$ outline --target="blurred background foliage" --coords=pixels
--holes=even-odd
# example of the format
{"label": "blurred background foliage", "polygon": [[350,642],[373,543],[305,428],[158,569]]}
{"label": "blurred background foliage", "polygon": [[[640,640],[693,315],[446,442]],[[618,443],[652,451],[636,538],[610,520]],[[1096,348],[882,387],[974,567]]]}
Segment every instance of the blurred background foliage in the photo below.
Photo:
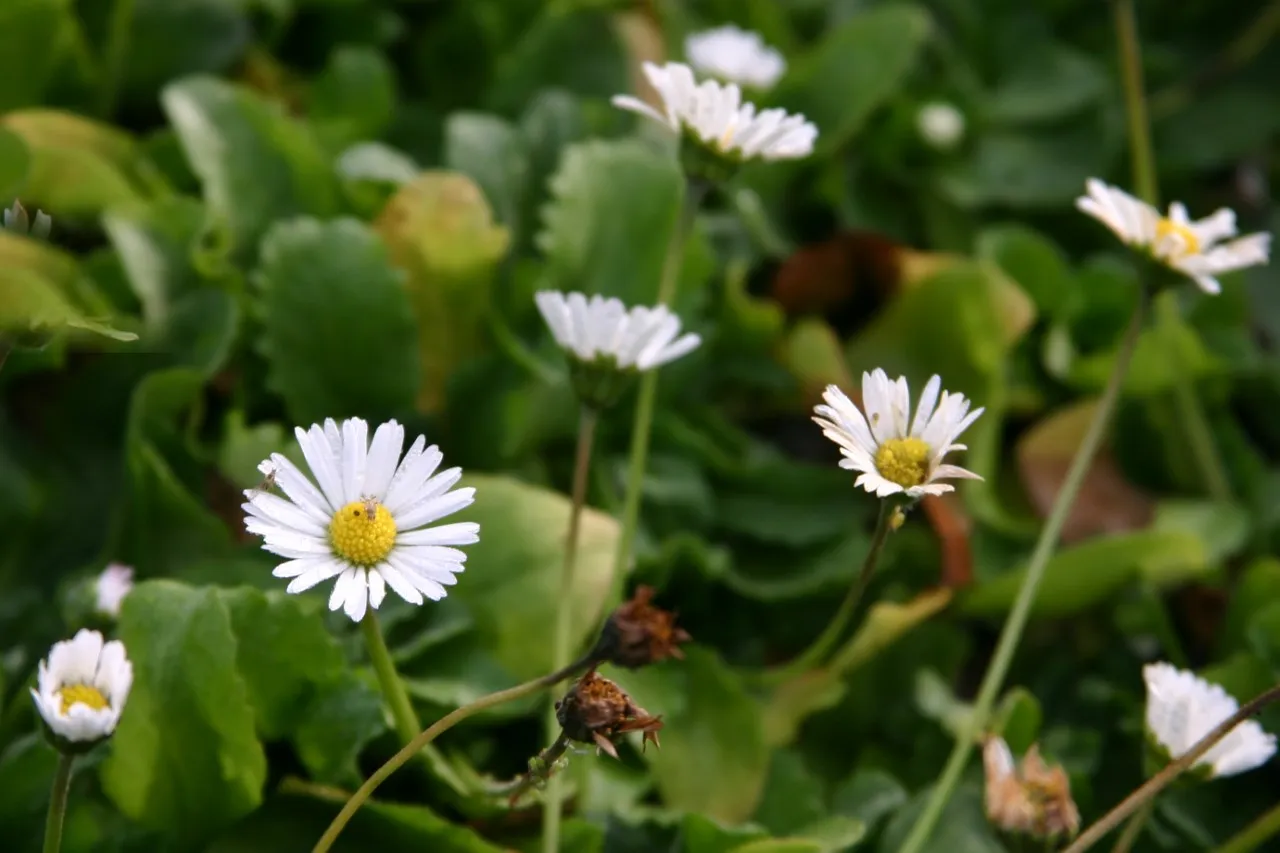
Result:
{"label": "blurred background foliage", "polygon": [[[1053,500],[1135,298],[1136,270],[1107,233],[1071,207],[1089,175],[1128,185],[1125,130],[1109,4],[1094,2],[803,0],[467,0],[5,0],[0,5],[0,198],[53,216],[48,239],[0,231],[0,641],[0,834],[15,851],[36,850],[55,754],[40,743],[26,690],[38,657],[87,618],[75,593],[110,560],[132,564],[140,581],[118,624],[138,674],[118,735],[83,764],[74,786],[65,850],[307,850],[352,787],[397,748],[351,624],[325,614],[321,594],[287,598],[240,521],[239,490],[257,485],[256,462],[276,448],[297,456],[290,427],[326,417],[398,418],[468,470],[484,532],[453,595],[419,610],[389,599],[382,619],[423,719],[547,669],[576,413],[564,368],[530,300],[544,286],[652,301],[681,180],[667,140],[607,101],[640,85],[639,60],[681,57],[686,32],[731,21],[758,31],[786,55],[790,70],[764,102],[802,111],[821,128],[816,155],[799,163],[751,167],[712,195],[684,258],[677,309],[707,343],[663,374],[633,582],[653,583],[697,640],[686,659],[618,678],[643,706],[666,717],[662,751],[573,761],[566,850],[686,852],[896,850],[941,765],[1014,593],[1040,518]],[[1227,279],[1222,297],[1181,289],[1143,335],[1108,447],[1091,472],[1047,577],[998,719],[1015,752],[1036,741],[1067,768],[1087,823],[1142,780],[1140,663],[1159,657],[1197,669],[1247,699],[1280,674],[1280,370],[1280,278],[1274,265]],[[1280,128],[1280,3],[1138,1],[1161,190],[1201,213],[1233,206],[1245,230],[1280,231],[1272,188]],[[968,434],[967,464],[986,478],[923,507],[891,541],[858,630],[827,669],[768,691],[751,674],[802,649],[835,608],[867,547],[873,510],[807,416],[823,387],[878,365],[920,383],[933,371],[988,410]],[[358,815],[337,849],[533,850],[539,811],[484,796],[484,779],[512,777],[543,744],[534,701],[493,710],[451,733]],[[1274,803],[1280,771],[1273,767],[1163,797],[1139,850],[1210,850]],[[604,419],[574,600],[582,639],[609,606],[631,401]],[[975,765],[928,850],[979,853],[1005,849],[984,821]],[[1178,376],[1199,396],[1228,482],[1211,489],[1191,456]],[[964,115],[963,138],[939,147],[920,133],[921,107],[950,103]]]}

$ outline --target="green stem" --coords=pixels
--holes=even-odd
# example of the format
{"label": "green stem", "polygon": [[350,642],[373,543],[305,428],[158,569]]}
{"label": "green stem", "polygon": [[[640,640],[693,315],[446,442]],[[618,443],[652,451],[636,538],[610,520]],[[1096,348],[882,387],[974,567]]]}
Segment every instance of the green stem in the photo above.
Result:
{"label": "green stem", "polygon": [[1263,843],[1280,834],[1280,803],[1266,812],[1252,823],[1215,850],[1214,853],[1249,853],[1261,847]]}
{"label": "green stem", "polygon": [[896,505],[891,499],[881,499],[876,526],[870,546],[859,573],[834,616],[820,635],[807,649],[791,662],[764,674],[763,681],[770,684],[780,683],[817,666],[835,646],[846,629],[869,583],[891,528]]}
{"label": "green stem", "polygon": [[109,24],[102,68],[102,89],[100,97],[100,113],[105,118],[109,118],[114,110],[115,102],[122,79],[130,41],[130,29],[134,15],[135,0],[115,0]]}
{"label": "green stem", "polygon": [[1149,800],[1130,818],[1113,848],[1112,853],[1128,853],[1141,835],[1154,810],[1155,798]]}
{"label": "green stem", "polygon": [[[1173,377],[1174,399],[1190,446],[1191,456],[1211,497],[1219,501],[1232,500],[1231,488],[1224,464],[1215,445],[1207,416],[1192,384],[1191,373],[1177,344],[1177,330],[1180,320],[1175,294],[1167,291],[1157,299],[1156,322],[1162,332]],[[1141,48],[1132,0],[1115,0],[1114,9],[1134,182],[1139,197],[1153,206],[1159,206],[1158,188],[1141,61]]]}
{"label": "green stem", "polygon": [[1116,355],[1114,365],[1087,431],[1075,455],[1034,548],[1026,574],[1000,636],[993,657],[982,682],[969,719],[968,731],[957,739],[943,772],[925,808],[899,853],[918,853],[927,841],[960,778],[973,747],[977,732],[984,726],[1010,667],[1050,557],[1085,476],[1102,441],[1119,397],[1123,382],[1144,321],[1148,296],[1144,288]]}
{"label": "green stem", "polygon": [[397,732],[402,742],[409,742],[414,740],[421,728],[409,696],[396,670],[383,636],[374,610],[369,609],[360,624],[366,640],[366,645],[382,691],[391,709]]}
{"label": "green stem", "polygon": [[357,811],[370,797],[380,784],[427,746],[438,736],[460,722],[485,709],[516,700],[557,683],[584,666],[586,662],[580,661],[562,670],[480,698],[451,712],[414,737],[398,752],[385,763],[351,796],[314,847],[312,853],[325,853],[331,848],[343,829]]}
{"label": "green stem", "polygon": [[1143,806],[1177,778],[1182,773],[1191,767],[1239,724],[1257,714],[1268,705],[1280,699],[1280,685],[1269,689],[1241,707],[1233,714],[1199,740],[1183,755],[1171,762],[1080,835],[1063,853],[1083,853],[1133,813]]}
{"label": "green stem", "polygon": [[51,791],[51,798],[47,817],[43,849],[44,853],[59,853],[61,844],[65,814],[67,806],[74,759],[71,755],[60,753]]}
{"label": "green stem", "polygon": [[[658,373],[656,369],[642,373],[632,430],[621,529],[613,567],[611,601],[620,597],[635,538],[656,398]],[[667,248],[657,294],[657,304],[666,305],[674,298],[687,241],[692,230],[701,201],[707,189],[702,183],[690,182],[687,186],[683,207]]]}
{"label": "green stem", "polygon": [[[585,502],[593,441],[599,415],[594,409],[584,406],[581,410],[572,484],[571,506],[561,579],[554,639],[553,669],[559,670],[570,662],[570,643],[574,573],[581,515]],[[548,781],[544,799],[543,848],[548,853],[555,853],[559,850],[561,806],[563,798],[563,783],[559,774],[555,774]],[[553,705],[549,712],[548,731],[553,734],[560,730]]]}

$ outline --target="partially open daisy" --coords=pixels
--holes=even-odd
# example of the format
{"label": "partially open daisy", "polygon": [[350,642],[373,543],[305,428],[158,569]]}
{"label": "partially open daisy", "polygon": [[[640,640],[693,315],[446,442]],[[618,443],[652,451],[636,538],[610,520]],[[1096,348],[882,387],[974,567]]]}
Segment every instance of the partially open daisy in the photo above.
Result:
{"label": "partially open daisy", "polygon": [[762,90],[770,89],[786,71],[786,62],[779,52],[766,44],[758,33],[744,30],[731,24],[691,34],[686,38],[685,52],[691,66],[700,73],[712,76],[727,82]]}
{"label": "partially open daisy", "polygon": [[1077,199],[1076,208],[1102,222],[1122,241],[1147,253],[1158,262],[1191,278],[1205,293],[1216,294],[1221,290],[1217,275],[1268,262],[1271,235],[1259,232],[1227,242],[1238,233],[1234,212],[1223,207],[1207,218],[1196,221],[1190,219],[1184,205],[1176,202],[1170,205],[1168,217],[1162,217],[1157,209],[1119,189],[1096,179],[1088,179],[1087,194]]}
{"label": "partially open daisy", "polygon": [[535,302],[558,344],[577,359],[586,362],[607,360],[620,369],[644,372],[668,363],[696,349],[702,339],[692,332],[680,335],[681,319],[664,306],[627,308],[616,298],[594,295],[589,297],[577,292],[566,294],[554,291],[540,291],[535,296]]}
{"label": "partially open daisy", "polygon": [[802,158],[810,154],[818,134],[817,128],[801,115],[788,115],[782,108],[767,109],[758,113],[755,104],[744,103],[739,86],[710,80],[698,84],[690,67],[681,63],[671,63],[661,66],[646,62],[642,67],[646,77],[662,99],[664,109],[660,112],[637,98],[627,95],[615,96],[612,100],[614,106],[641,114],[661,123],[718,156],[737,162],[758,158],[767,161]]}
{"label": "partially open daisy", "polygon": [[98,612],[115,618],[119,616],[122,603],[133,587],[133,578],[134,570],[130,567],[113,563],[108,565],[96,580],[94,585],[95,599],[95,608]]}
{"label": "partially open daisy", "polygon": [[114,732],[132,686],[133,671],[121,641],[105,642],[101,633],[86,629],[78,632],[73,639],[55,643],[46,660],[40,661],[36,688],[32,693],[38,711],[56,738],[74,744],[90,744],[109,736]]}
{"label": "partially open daisy", "polygon": [[369,606],[379,608],[389,587],[412,605],[444,598],[464,566],[466,554],[454,547],[478,542],[478,523],[456,523],[430,527],[432,523],[473,503],[475,488],[452,489],[462,475],[459,467],[436,473],[443,457],[437,446],[425,447],[425,437],[419,436],[401,460],[404,428],[393,420],[378,427],[370,444],[365,421],[354,417],[339,425],[332,419],[294,432],[318,487],[281,453],[271,454],[269,481],[286,495],[283,499],[262,488],[245,490],[246,530],[264,538],[263,549],[289,559],[273,570],[276,577],[293,578],[286,590],[295,594],[337,577],[328,603],[331,610],[343,609],[354,622],[363,619]]}
{"label": "partially open daisy", "polygon": [[929,380],[919,400],[914,419],[909,419],[910,399],[905,376],[892,383],[882,369],[863,374],[862,395],[865,414],[834,384],[823,393],[826,404],[815,407],[814,421],[823,428],[824,435],[839,445],[843,458],[840,463],[842,468],[862,472],[854,483],[883,498],[900,492],[912,498],[952,491],[954,486],[938,481],[957,478],[982,479],[978,474],[941,461],[949,451],[967,449],[954,441],[984,412],[982,408],[969,412],[970,402],[959,393],[940,392],[940,378],[935,375]]}
{"label": "partially open daisy", "polygon": [[[1148,733],[1174,760],[1184,754],[1197,742],[1239,709],[1238,701],[1218,685],[1210,683],[1190,672],[1178,669],[1167,662],[1145,665],[1143,672],[1147,692],[1146,723]],[[1207,769],[1212,778],[1237,774],[1253,769],[1269,761],[1276,750],[1276,737],[1265,732],[1256,721],[1248,720],[1238,725],[1195,763],[1195,767]]]}

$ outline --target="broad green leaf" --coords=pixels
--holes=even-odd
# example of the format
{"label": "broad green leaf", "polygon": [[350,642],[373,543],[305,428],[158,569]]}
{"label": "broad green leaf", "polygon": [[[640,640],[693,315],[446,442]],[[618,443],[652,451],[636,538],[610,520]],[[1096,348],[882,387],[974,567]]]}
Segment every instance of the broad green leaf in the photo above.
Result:
{"label": "broad green leaf", "polygon": [[254,256],[258,240],[273,221],[300,214],[333,215],[338,209],[336,186],[330,163],[306,125],[287,117],[279,106],[250,91],[210,77],[196,76],[166,86],[161,95],[161,103],[178,136],[189,165],[201,182],[208,207],[229,228],[235,252],[240,259]]}
{"label": "broad green leaf", "polygon": [[10,200],[19,197],[28,175],[30,164],[30,156],[25,143],[21,137],[4,127],[0,127],[0,206],[8,208]]}
{"label": "broad green leaf", "polygon": [[452,113],[445,122],[444,137],[444,162],[447,168],[468,176],[484,193],[498,220],[513,233],[520,233],[524,224],[520,220],[529,178],[529,160],[523,139],[512,124],[495,115],[471,112]]}
{"label": "broad green leaf", "polygon": [[325,68],[313,83],[309,101],[309,117],[317,132],[333,150],[337,150],[357,141],[379,137],[393,117],[397,98],[394,72],[381,52],[365,47],[340,47],[331,56]]}
{"label": "broad green leaf", "polygon": [[[70,332],[75,333],[86,332],[120,341],[133,341],[138,337],[135,333],[117,329],[112,326],[89,317],[65,295],[62,288],[38,269],[3,265],[4,261],[0,259],[0,330],[35,334]],[[5,258],[7,245],[4,233],[0,233],[0,258]]]}
{"label": "broad green leaf", "polygon": [[0,124],[23,140],[29,153],[29,169],[23,192],[24,203],[44,210],[56,219],[60,216],[85,217],[97,215],[110,206],[137,207],[145,198],[141,170],[146,168],[134,141],[121,130],[66,112],[49,109],[31,109],[10,113],[0,118]]}
{"label": "broad green leaf", "polygon": [[392,184],[398,186],[412,181],[421,171],[416,162],[406,154],[380,142],[362,142],[348,148],[339,157],[336,166],[338,173],[350,181],[367,181]]}
{"label": "broad green leaf", "polygon": [[417,334],[408,295],[380,240],[368,227],[352,219],[341,219],[326,223],[304,217],[275,224],[263,240],[260,265],[255,276],[264,318],[260,346],[268,364],[268,382],[283,396],[292,422],[303,425],[356,414],[380,421],[410,411],[418,384]]}
{"label": "broad green leaf", "polygon": [[1067,319],[1079,308],[1082,294],[1076,287],[1062,251],[1055,243],[1031,229],[1018,225],[1009,225],[988,229],[979,235],[977,250],[979,256],[994,262],[1023,289],[1033,301],[1039,314],[1055,319]]}
{"label": "broad green leaf", "polygon": [[0,114],[17,108],[43,103],[46,89],[63,53],[60,34],[69,23],[74,13],[68,0],[6,0],[0,8]]}
{"label": "broad green leaf", "polygon": [[99,771],[105,792],[129,819],[189,844],[200,842],[258,807],[266,777],[266,760],[254,730],[254,712],[246,684],[237,671],[237,644],[226,607],[216,590],[191,588],[169,581],[150,581],[136,586],[125,600],[118,629],[134,667],[134,681],[127,706],[111,743],[112,752]]}
{"label": "broad green leaf", "polygon": [[539,88],[557,87],[582,95],[589,95],[605,99],[628,88],[628,70],[622,42],[611,13],[602,9],[571,10],[544,4],[542,13],[511,47],[504,51],[495,67],[493,82],[484,100],[487,108],[503,114],[512,114],[531,101]]}
{"label": "broad green leaf", "polygon": [[1248,627],[1256,615],[1270,604],[1280,600],[1280,561],[1273,558],[1262,558],[1250,564],[1237,579],[1218,638],[1219,653],[1238,651],[1246,644]]}
{"label": "broad green leaf", "polygon": [[[480,523],[480,542],[468,547],[467,569],[450,592],[469,607],[482,642],[515,680],[526,680],[551,671],[552,650],[549,644],[530,641],[530,637],[543,636],[554,624],[559,602],[560,575],[571,502],[562,494],[500,476],[468,475],[462,485],[476,487],[475,503],[456,518]],[[576,558],[574,595],[570,602],[572,648],[580,647],[599,623],[610,587],[614,554],[619,530],[615,518],[587,507],[582,516]]]}
{"label": "broad green leaf", "polygon": [[150,329],[162,329],[168,321],[173,302],[201,285],[201,277],[193,265],[192,256],[204,223],[204,210],[198,202],[182,197],[171,197],[141,210],[130,212],[111,211],[104,216],[103,225],[128,275],[130,284],[143,309],[144,317]]}
{"label": "broad green leaf", "polygon": [[796,834],[802,827],[820,820],[827,812],[824,787],[821,779],[807,766],[803,756],[792,748],[773,751],[763,793],[751,819],[776,836]]}
{"label": "broad green leaf", "polygon": [[698,646],[687,648],[685,661],[673,661],[631,672],[611,674],[643,708],[663,716],[662,748],[644,753],[665,804],[674,809],[693,811],[730,824],[742,821],[753,813],[763,790],[770,757],[758,703],[747,694],[738,676],[712,651]]}
{"label": "broad green leaf", "polygon": [[993,132],[979,136],[970,156],[947,170],[941,177],[940,188],[958,206],[968,209],[992,205],[1005,205],[1010,207],[1057,209],[1069,205],[1072,199],[1080,194],[1087,178],[1105,173],[1115,144],[1097,128],[1083,123],[1080,128],[1067,131],[1033,133]]}
{"label": "broad green leaf", "polygon": [[57,752],[49,746],[40,732],[33,731],[12,740],[0,753],[0,826],[8,833],[30,833],[32,838],[42,837],[44,815],[47,810],[50,785],[58,762]]}
{"label": "broad green leaf", "polygon": [[764,829],[753,824],[725,825],[714,819],[696,812],[689,812],[684,815],[680,823],[679,849],[681,853],[728,853],[736,850],[744,844],[767,838],[768,834]]}
{"label": "broad green leaf", "polygon": [[1107,91],[1109,84],[1107,75],[1095,56],[1081,53],[1058,44],[1051,44],[1047,48],[1032,52],[1028,61],[1018,68],[1010,69],[1002,82],[983,100],[984,116],[992,123],[1006,124],[1052,121],[1078,112],[1101,98]]}
{"label": "broad green leaf", "polygon": [[[1160,168],[1180,171],[1209,170],[1224,167],[1264,145],[1280,131],[1280,102],[1273,87],[1258,78],[1251,81],[1230,82],[1199,92],[1176,112],[1154,124],[1153,130]],[[1223,127],[1231,127],[1231,133],[1221,133]]]}
{"label": "broad green leaf", "polygon": [[389,200],[373,227],[386,244],[393,262],[406,273],[405,286],[418,328],[418,365],[414,373],[418,411],[434,413],[444,405],[448,380],[460,365],[484,351],[495,271],[510,242],[507,230],[493,223],[491,211],[478,187],[466,176],[444,171],[428,171],[406,184]]}
{"label": "broad green leaf", "polygon": [[238,0],[133,0],[127,44],[134,48],[127,52],[124,68],[122,100],[153,110],[157,91],[170,82],[186,75],[227,71],[249,48],[253,34],[250,16],[252,5]]}
{"label": "broad green leaf", "polygon": [[832,812],[852,818],[863,823],[869,831],[875,829],[880,822],[906,803],[908,796],[907,790],[898,779],[883,769],[871,767],[858,769],[838,786],[832,794],[831,805]]}
{"label": "broad green leaf", "polygon": [[348,669],[337,681],[326,684],[311,700],[295,722],[292,741],[300,759],[313,779],[322,783],[354,786],[363,781],[356,762],[363,747],[388,729],[381,694],[374,687]]}
{"label": "broad green leaf", "polygon": [[904,3],[869,10],[853,16],[836,28],[829,30],[814,48],[795,62],[771,100],[792,112],[801,113],[819,128],[817,146],[820,151],[833,151],[842,147],[854,136],[874,110],[892,98],[904,84],[919,55],[932,26],[929,13],[921,6]]}
{"label": "broad green leaf", "polygon": [[[634,139],[605,141],[592,140],[572,145],[564,152],[559,169],[550,181],[551,197],[543,211],[543,228],[536,243],[548,260],[545,286],[566,291],[571,290],[616,296],[629,305],[653,303],[669,241],[675,226],[683,196],[683,180],[676,162]],[[680,288],[687,297],[689,288]]]}
{"label": "broad green leaf", "polygon": [[220,591],[237,641],[237,668],[247,688],[250,702],[254,709],[258,732],[263,740],[277,740],[294,732],[303,711],[315,697],[320,687],[340,680],[346,669],[346,661],[337,643],[325,627],[317,602],[288,595],[283,592],[264,593],[256,589],[238,588]]}

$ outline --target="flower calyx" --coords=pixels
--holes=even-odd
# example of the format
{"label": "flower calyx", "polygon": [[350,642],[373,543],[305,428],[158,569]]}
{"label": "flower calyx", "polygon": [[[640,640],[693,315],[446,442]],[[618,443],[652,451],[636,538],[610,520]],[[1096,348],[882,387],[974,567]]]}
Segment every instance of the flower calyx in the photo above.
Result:
{"label": "flower calyx", "polygon": [[661,717],[652,715],[634,703],[630,696],[614,682],[591,670],[581,677],[566,696],[556,703],[556,716],[566,738],[574,741],[596,745],[600,750],[617,759],[618,755],[613,739],[625,733],[639,731],[643,733],[642,748],[650,741],[659,746],[658,731],[664,726]]}
{"label": "flower calyx", "polygon": [[609,616],[590,658],[597,662],[608,662],[627,669],[635,669],[670,658],[682,659],[684,655],[679,646],[692,639],[689,633],[675,624],[676,614],[657,607],[651,603],[656,591],[651,586],[643,585],[637,587],[631,599],[623,603]]}

